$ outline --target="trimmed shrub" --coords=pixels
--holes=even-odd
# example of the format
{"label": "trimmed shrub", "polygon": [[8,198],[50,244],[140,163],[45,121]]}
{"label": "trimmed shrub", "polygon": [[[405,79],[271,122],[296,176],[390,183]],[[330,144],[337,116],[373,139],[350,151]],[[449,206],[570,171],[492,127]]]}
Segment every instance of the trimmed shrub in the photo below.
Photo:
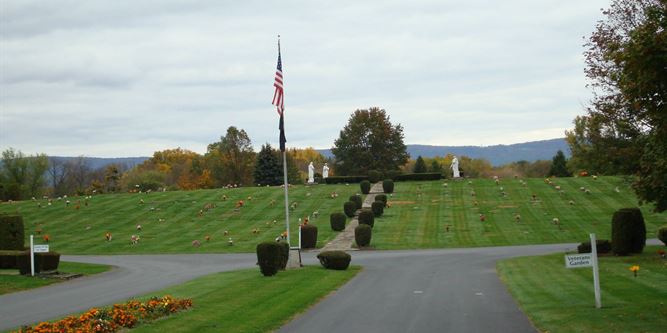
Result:
{"label": "trimmed shrub", "polygon": [[410,173],[398,175],[392,179],[395,181],[408,181],[413,180],[417,181],[438,180],[442,178],[442,174],[438,172],[439,173]]}
{"label": "trimmed shrub", "polygon": [[346,219],[346,215],[342,213],[338,212],[330,214],[330,224],[333,231],[341,231],[345,229]]}
{"label": "trimmed shrub", "polygon": [[371,245],[370,244],[372,232],[372,228],[369,226],[365,224],[361,224],[355,228],[355,241],[359,247],[363,247]]}
{"label": "trimmed shrub", "polygon": [[382,187],[383,185],[383,192],[386,193],[393,193],[394,189],[394,184],[393,180],[389,179],[385,179],[383,182]]}
{"label": "trimmed shrub", "polygon": [[667,226],[663,226],[658,229],[657,234],[658,239],[664,243],[666,246],[667,244]]}
{"label": "trimmed shrub", "polygon": [[281,257],[282,257],[281,252],[284,251],[282,246],[278,242],[270,241],[266,241],[268,242],[263,242],[257,245],[256,249],[257,257],[257,262],[260,267],[261,273],[265,276],[271,276],[276,275],[278,271],[282,262]]}
{"label": "trimmed shrub", "polygon": [[306,249],[311,248],[316,248],[318,230],[316,226],[311,224],[301,226],[301,246]]}
{"label": "trimmed shrub", "polygon": [[[59,264],[60,258],[60,254],[56,252],[50,252],[46,253],[34,253],[35,261],[34,269],[35,274],[45,271],[50,271],[57,270]],[[16,256],[16,263],[18,267],[20,274],[24,275],[28,275],[31,273],[30,258],[30,251],[23,251],[21,254]]]}
{"label": "trimmed shrub", "polygon": [[356,209],[361,209],[362,207],[363,201],[361,196],[357,194],[350,196],[349,201],[351,201],[355,203],[356,205]]}
{"label": "trimmed shrub", "polygon": [[18,250],[20,251],[24,249],[24,225],[22,216],[18,215],[8,215],[0,214],[0,250]]}
{"label": "trimmed shrub", "polygon": [[383,203],[386,208],[387,200],[387,196],[384,194],[379,194],[375,196],[375,201],[379,201],[383,202]]}
{"label": "trimmed shrub", "polygon": [[0,253],[0,269],[14,269],[18,268],[17,261],[17,257],[22,255],[26,252],[23,251],[9,250],[1,250]]}
{"label": "trimmed shrub", "polygon": [[367,209],[363,209],[359,214],[358,218],[359,224],[364,224],[368,225],[372,228],[374,225],[374,215],[372,211]]}
{"label": "trimmed shrub", "polygon": [[351,201],[348,201],[344,203],[344,212],[347,217],[354,217],[357,207],[356,203]]}
{"label": "trimmed shrub", "polygon": [[382,180],[382,174],[380,171],[376,170],[371,170],[369,171],[368,172],[368,180],[372,183],[376,183]]}
{"label": "trimmed shrub", "polygon": [[349,183],[358,183],[364,180],[368,179],[368,177],[366,176],[330,176],[325,179],[325,182],[328,184]]}
{"label": "trimmed shrub", "polygon": [[322,266],[327,269],[342,270],[346,270],[349,266],[351,260],[351,256],[347,253],[343,251],[324,251],[317,255],[317,256]]}
{"label": "trimmed shrub", "polygon": [[284,270],[286,269],[289,258],[289,252],[290,248],[288,243],[286,242],[278,242],[280,249],[279,253],[280,255],[280,261],[278,265],[278,269],[280,270]]}
{"label": "trimmed shrub", "polygon": [[[611,247],[611,242],[608,240],[596,240],[596,244],[597,252],[598,254],[611,252],[612,246]],[[590,241],[589,241],[581,243],[581,244],[577,246],[578,253],[591,253],[592,250]]]}
{"label": "trimmed shrub", "polygon": [[379,217],[383,215],[383,212],[385,205],[382,201],[374,201],[371,206],[371,209],[375,217]]}
{"label": "trimmed shrub", "polygon": [[371,183],[367,180],[364,180],[360,182],[360,188],[362,193],[364,194],[368,194],[370,191],[371,187]]}
{"label": "trimmed shrub", "polygon": [[623,256],[633,253],[642,253],[646,240],[646,229],[643,217],[639,208],[622,208],[614,213],[612,220],[612,250],[615,254]]}

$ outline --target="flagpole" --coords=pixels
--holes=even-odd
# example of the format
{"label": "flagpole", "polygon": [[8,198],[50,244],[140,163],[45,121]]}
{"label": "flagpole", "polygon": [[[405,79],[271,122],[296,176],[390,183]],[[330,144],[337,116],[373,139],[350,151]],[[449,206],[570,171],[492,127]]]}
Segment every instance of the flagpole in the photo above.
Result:
{"label": "flagpole", "polygon": [[[289,247],[291,247],[290,236],[289,211],[289,205],[288,186],[289,186],[287,174],[287,169],[286,148],[282,147],[283,163],[284,188],[285,208],[285,217],[287,237],[287,242]],[[284,105],[281,114],[281,120],[282,130],[284,133]],[[280,56],[280,35],[278,35],[278,51]],[[283,102],[284,100],[284,91],[283,93]]]}

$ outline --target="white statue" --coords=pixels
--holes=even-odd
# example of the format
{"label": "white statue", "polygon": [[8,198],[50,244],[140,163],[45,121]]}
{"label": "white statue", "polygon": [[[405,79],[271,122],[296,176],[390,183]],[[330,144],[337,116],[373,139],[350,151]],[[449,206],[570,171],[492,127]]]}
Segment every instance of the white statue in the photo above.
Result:
{"label": "white statue", "polygon": [[453,172],[453,178],[460,178],[459,168],[459,164],[458,160],[455,155],[450,166]]}
{"label": "white statue", "polygon": [[308,166],[308,183],[314,183],[314,166],[312,160]]}
{"label": "white statue", "polygon": [[328,177],[329,168],[327,164],[328,163],[325,163],[322,170],[322,178],[324,179]]}

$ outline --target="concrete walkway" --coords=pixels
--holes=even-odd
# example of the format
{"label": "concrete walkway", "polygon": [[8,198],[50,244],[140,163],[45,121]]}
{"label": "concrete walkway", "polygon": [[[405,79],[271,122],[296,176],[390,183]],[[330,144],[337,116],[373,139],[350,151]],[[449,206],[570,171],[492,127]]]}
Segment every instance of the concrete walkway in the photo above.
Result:
{"label": "concrete walkway", "polygon": [[[357,211],[354,217],[350,221],[344,230],[337,235],[335,239],[326,244],[323,248],[319,249],[322,251],[330,251],[334,250],[349,251],[355,251],[359,248],[353,247],[355,240],[354,232],[359,223],[358,218],[359,211]],[[373,184],[369,193],[362,204],[362,208],[371,208],[372,203],[375,201],[375,195],[383,193],[382,182]]]}

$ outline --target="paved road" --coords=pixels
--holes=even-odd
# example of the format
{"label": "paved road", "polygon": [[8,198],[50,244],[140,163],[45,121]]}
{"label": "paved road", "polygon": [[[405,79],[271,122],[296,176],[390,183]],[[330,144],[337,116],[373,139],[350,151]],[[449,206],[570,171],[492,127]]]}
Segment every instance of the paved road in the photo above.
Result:
{"label": "paved road", "polygon": [[[357,251],[353,253],[353,263],[363,265],[363,271],[342,288],[282,328],[280,332],[345,332],[356,331],[379,332],[536,332],[495,274],[495,262],[501,258],[573,250],[574,244],[484,248],[402,251]],[[118,267],[110,272],[37,289],[0,296],[0,331],[35,322],[56,318],[93,307],[109,304],[187,281],[196,277],[216,272],[255,267],[256,258],[254,254],[241,254],[229,255],[203,254],[199,255],[72,256],[63,256],[63,260],[107,264]],[[304,258],[305,263],[316,263],[315,253],[305,253]]]}

